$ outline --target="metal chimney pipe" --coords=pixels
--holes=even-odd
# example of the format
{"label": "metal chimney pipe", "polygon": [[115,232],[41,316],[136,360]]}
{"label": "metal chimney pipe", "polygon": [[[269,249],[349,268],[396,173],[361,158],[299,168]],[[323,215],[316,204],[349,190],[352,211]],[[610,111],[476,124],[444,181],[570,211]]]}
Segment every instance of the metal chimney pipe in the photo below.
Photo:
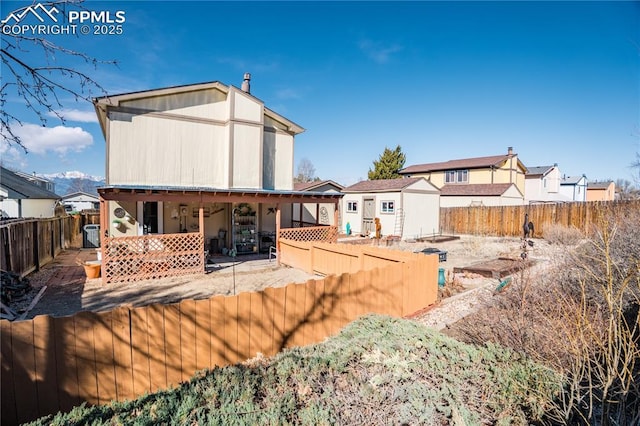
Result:
{"label": "metal chimney pipe", "polygon": [[249,73],[244,73],[244,79],[241,88],[241,90],[245,92],[250,94],[250,84],[251,74]]}

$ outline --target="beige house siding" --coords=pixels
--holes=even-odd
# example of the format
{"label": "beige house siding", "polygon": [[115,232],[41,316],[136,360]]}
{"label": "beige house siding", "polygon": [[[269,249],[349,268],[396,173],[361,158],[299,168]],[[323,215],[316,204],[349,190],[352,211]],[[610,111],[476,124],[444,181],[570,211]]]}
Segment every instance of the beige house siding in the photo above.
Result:
{"label": "beige house siding", "polygon": [[291,190],[293,175],[293,148],[294,135],[305,130],[266,108],[260,100],[231,86],[227,87],[218,83],[210,83],[187,88],[173,88],[104,98],[96,103],[98,116],[106,118],[103,128],[107,142],[107,158],[106,165],[107,185],[114,185],[192,187]]}
{"label": "beige house siding", "polygon": [[512,186],[501,195],[491,196],[440,196],[440,206],[444,208],[449,207],[466,207],[475,205],[476,206],[498,206],[521,205],[523,204],[523,197],[522,195],[515,186]]}

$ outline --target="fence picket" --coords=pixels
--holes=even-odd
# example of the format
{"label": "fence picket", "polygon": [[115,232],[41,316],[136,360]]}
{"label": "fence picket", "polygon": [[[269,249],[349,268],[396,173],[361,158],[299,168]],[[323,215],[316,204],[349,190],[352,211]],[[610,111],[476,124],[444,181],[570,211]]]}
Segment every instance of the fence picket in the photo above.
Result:
{"label": "fence picket", "polygon": [[[37,316],[33,321],[33,328],[35,356],[36,379],[38,395],[56,395],[58,387],[56,370],[55,351],[55,339],[54,318],[47,316]],[[38,398],[38,413],[47,413],[56,412],[60,409],[57,398]]]}

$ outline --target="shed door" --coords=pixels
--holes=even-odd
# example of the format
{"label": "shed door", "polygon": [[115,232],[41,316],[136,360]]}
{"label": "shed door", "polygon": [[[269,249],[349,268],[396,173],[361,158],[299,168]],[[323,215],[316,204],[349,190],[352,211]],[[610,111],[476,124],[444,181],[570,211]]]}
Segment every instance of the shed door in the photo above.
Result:
{"label": "shed door", "polygon": [[363,212],[362,233],[367,235],[374,231],[375,231],[374,223],[375,213],[375,199],[371,198],[367,198],[363,200]]}

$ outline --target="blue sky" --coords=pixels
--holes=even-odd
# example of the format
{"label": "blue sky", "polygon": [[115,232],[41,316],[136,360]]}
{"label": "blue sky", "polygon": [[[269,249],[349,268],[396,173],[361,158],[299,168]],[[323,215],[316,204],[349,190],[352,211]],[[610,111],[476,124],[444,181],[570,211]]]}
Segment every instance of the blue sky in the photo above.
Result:
{"label": "blue sky", "polygon": [[[117,60],[119,65],[99,65],[97,69],[58,54],[56,60],[86,71],[112,94],[216,80],[240,87],[244,71],[252,74],[252,93],[269,107],[307,129],[295,139],[295,165],[304,157],[314,164],[318,177],[349,185],[367,177],[367,171],[386,147],[402,146],[408,165],[501,154],[511,145],[527,167],[557,164],[566,175],[585,174],[591,180],[633,178],[630,166],[640,148],[640,2],[239,2],[117,1],[84,3],[89,11],[124,11],[123,35],[54,35],[49,38],[60,45],[87,53],[101,60]],[[43,128],[15,94],[9,96],[5,107],[29,125],[20,130],[30,154],[4,144],[0,149],[3,164],[28,172],[47,173],[75,170],[104,177],[104,141],[90,104],[63,98],[67,120],[64,126],[52,117]],[[31,2],[1,2],[2,17]],[[43,59],[34,50],[22,53],[31,64]]]}

